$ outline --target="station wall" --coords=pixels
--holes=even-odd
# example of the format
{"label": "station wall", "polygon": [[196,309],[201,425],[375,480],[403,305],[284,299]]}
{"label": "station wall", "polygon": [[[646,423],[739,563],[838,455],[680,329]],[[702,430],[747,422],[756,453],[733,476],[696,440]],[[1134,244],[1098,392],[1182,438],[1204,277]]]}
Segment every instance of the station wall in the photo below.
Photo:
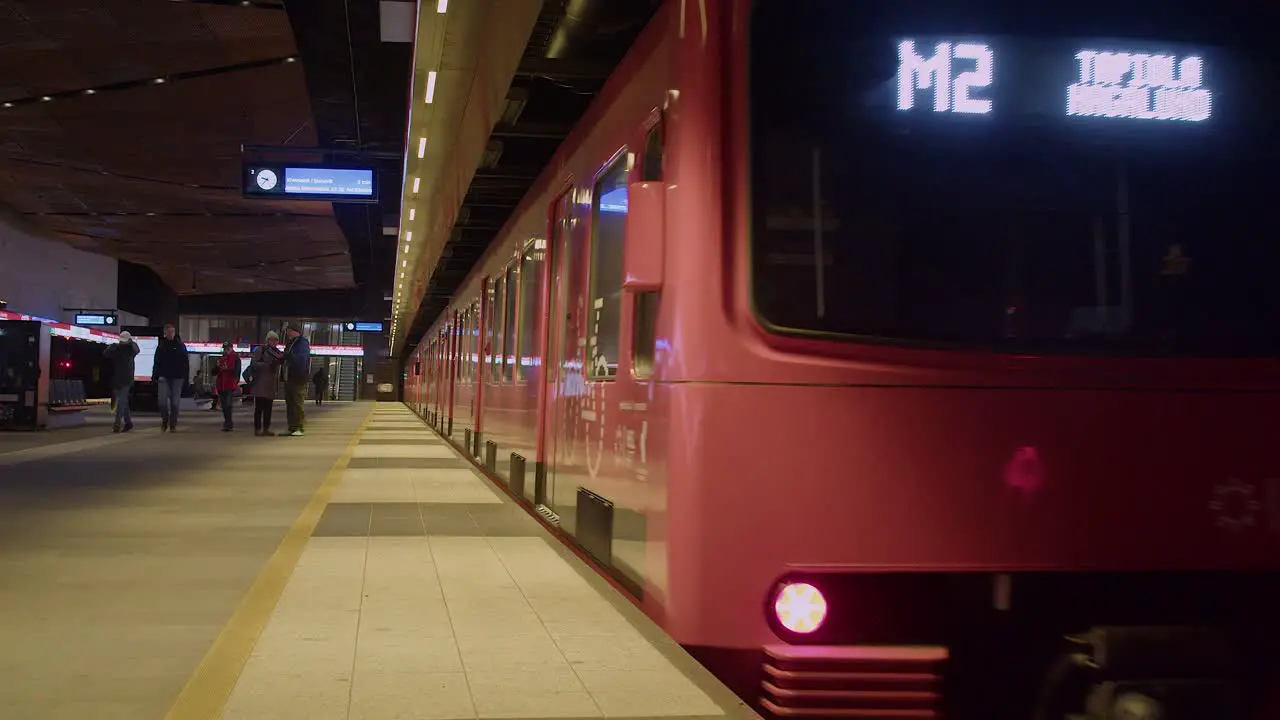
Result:
{"label": "station wall", "polygon": [[54,319],[63,319],[65,309],[81,308],[112,309],[117,307],[118,280],[117,261],[112,258],[75,249],[62,242],[40,237],[35,231],[26,228],[0,207],[0,300],[8,301],[8,310]]}

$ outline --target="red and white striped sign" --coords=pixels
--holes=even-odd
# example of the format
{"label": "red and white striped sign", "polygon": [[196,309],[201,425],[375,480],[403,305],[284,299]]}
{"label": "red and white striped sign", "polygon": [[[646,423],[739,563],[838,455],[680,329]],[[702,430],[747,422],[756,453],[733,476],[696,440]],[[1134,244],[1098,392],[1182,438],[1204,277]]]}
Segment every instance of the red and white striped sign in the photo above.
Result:
{"label": "red and white striped sign", "polygon": [[[0,320],[36,321],[50,326],[52,336],[71,338],[102,344],[110,344],[118,341],[118,334],[56,321],[46,318],[7,311],[0,311]],[[363,347],[359,345],[313,345],[310,350],[313,357],[359,357],[363,355]],[[188,351],[197,354],[221,354],[223,344],[215,342],[186,342]],[[248,354],[251,350],[251,345],[237,343],[234,348],[238,354]]]}

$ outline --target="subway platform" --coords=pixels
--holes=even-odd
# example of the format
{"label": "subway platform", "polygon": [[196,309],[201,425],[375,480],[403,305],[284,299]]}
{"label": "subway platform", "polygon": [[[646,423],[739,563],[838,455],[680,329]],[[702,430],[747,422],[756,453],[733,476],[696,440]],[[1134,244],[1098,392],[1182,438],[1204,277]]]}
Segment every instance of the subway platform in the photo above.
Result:
{"label": "subway platform", "polygon": [[248,411],[240,411],[236,433],[220,434],[218,413],[188,412],[177,434],[159,434],[158,418],[141,416],[131,434],[93,436],[90,429],[0,444],[0,638],[0,706],[5,717],[124,719],[568,718],[749,717],[753,714],[626,600],[400,404],[334,404],[308,408],[308,436],[301,438],[253,438]]}

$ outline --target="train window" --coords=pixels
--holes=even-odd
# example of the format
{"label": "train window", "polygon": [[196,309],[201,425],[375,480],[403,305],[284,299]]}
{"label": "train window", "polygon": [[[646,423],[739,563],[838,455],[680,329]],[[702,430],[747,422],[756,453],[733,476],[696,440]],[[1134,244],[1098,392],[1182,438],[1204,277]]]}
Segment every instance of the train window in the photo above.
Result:
{"label": "train window", "polygon": [[[965,26],[1005,33],[993,47],[1001,68],[1015,68],[959,108],[965,73],[909,69],[897,57],[908,45],[879,32],[900,22],[864,4],[810,0],[757,0],[751,25],[752,104],[749,119],[753,232],[750,249],[754,310],[777,332],[858,340],[871,338],[1014,353],[1215,357],[1280,355],[1280,287],[1272,270],[1280,265],[1280,215],[1274,211],[1272,176],[1277,143],[1273,120],[1280,95],[1268,89],[1275,74],[1271,39],[1233,33],[1230,45],[1215,49],[1218,77],[1232,77],[1231,97],[1249,97],[1248,109],[1205,88],[1196,112],[1212,113],[1211,119],[1188,115],[1171,122],[1125,119],[1126,92],[1094,89],[1092,76],[1070,91],[1100,93],[1096,111],[1065,107],[1063,91],[1038,95],[1056,68],[1075,68],[1074,38],[1094,31],[1092,7],[1107,17],[1107,37],[1158,37],[1158,31],[1206,42],[1230,16],[1213,10],[1162,14],[1162,31],[1105,3],[1085,1],[1053,22],[969,12]],[[1127,78],[1138,55],[1115,53],[1116,69]],[[1185,108],[1142,110],[1136,117],[1156,118]],[[921,29],[942,18],[942,14],[910,21]]]}
{"label": "train window", "polygon": [[466,363],[466,355],[469,326],[469,314],[466,308],[460,311],[458,322],[459,327],[458,344],[458,356],[459,362],[457,370],[457,378],[459,382],[465,381],[467,368]]}
{"label": "train window", "polygon": [[455,320],[453,328],[452,342],[450,363],[451,367],[451,382],[457,382],[461,374],[461,364],[464,314],[459,311],[455,311]]}
{"label": "train window", "polygon": [[462,310],[462,337],[458,338],[458,374],[458,380],[465,382],[471,378],[471,306],[469,305]]}
{"label": "train window", "polygon": [[468,342],[468,350],[469,354],[468,363],[470,368],[468,377],[471,382],[478,382],[479,376],[481,329],[481,320],[480,301],[477,299],[472,301],[471,310],[471,323]]}
{"label": "train window", "polygon": [[664,141],[664,120],[660,117],[657,123],[648,131],[641,163],[641,181],[659,181],[663,179]]}
{"label": "train window", "polygon": [[469,309],[469,321],[467,337],[467,380],[474,383],[478,375],[477,369],[479,361],[479,301],[473,301]]}
{"label": "train window", "polygon": [[520,261],[520,325],[518,337],[516,378],[523,381],[534,355],[538,351],[537,337],[538,321],[542,314],[542,272],[546,241],[539,238],[527,244]]}
{"label": "train window", "polygon": [[496,300],[499,280],[490,279],[487,284],[483,317],[484,332],[482,354],[484,364],[481,370],[481,378],[485,377],[486,372],[495,381],[498,377],[497,367],[494,361],[494,354],[497,348],[497,331],[500,321],[496,314],[500,307]]}
{"label": "train window", "polygon": [[591,229],[591,258],[590,273],[591,302],[587,319],[589,360],[588,376],[593,379],[610,379],[616,376],[620,343],[619,339],[621,315],[622,261],[628,198],[627,178],[628,172],[628,153],[623,153],[597,182],[593,194],[593,211]]}
{"label": "train window", "polygon": [[516,262],[512,262],[505,271],[504,286],[506,290],[504,307],[504,329],[502,371],[503,379],[508,382],[512,380],[514,375],[516,335],[517,289],[518,268]]}
{"label": "train window", "polygon": [[496,280],[492,299],[493,319],[490,332],[491,348],[490,353],[491,371],[490,375],[493,382],[501,382],[502,351],[505,333],[504,334],[505,284],[505,278],[501,277]]}
{"label": "train window", "polygon": [[652,375],[656,348],[656,326],[660,294],[656,292],[643,292],[635,294],[634,303],[632,350],[632,359],[633,374],[638,378],[645,378]]}
{"label": "train window", "polygon": [[475,324],[475,318],[471,314],[471,307],[469,304],[466,310],[462,310],[462,372],[460,373],[462,382],[470,382],[471,378],[471,347],[475,340],[474,334],[471,334]]}

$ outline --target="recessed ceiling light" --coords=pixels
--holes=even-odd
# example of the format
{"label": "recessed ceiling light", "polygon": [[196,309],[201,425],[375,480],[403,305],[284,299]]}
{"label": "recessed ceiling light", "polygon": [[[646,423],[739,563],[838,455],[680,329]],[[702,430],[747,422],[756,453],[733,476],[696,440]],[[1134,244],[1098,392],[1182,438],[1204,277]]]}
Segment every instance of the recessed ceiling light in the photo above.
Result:
{"label": "recessed ceiling light", "polygon": [[427,139],[425,137],[421,137],[419,143],[417,156],[421,159],[425,157],[425,152]]}
{"label": "recessed ceiling light", "polygon": [[427,85],[425,95],[425,102],[429,104],[433,103],[435,89],[437,78],[437,72],[433,70],[428,72],[427,81]]}
{"label": "recessed ceiling light", "polygon": [[420,178],[415,176],[413,183],[412,192],[416,194],[419,190],[420,186]]}
{"label": "recessed ceiling light", "polygon": [[412,231],[406,231],[406,242],[411,242],[412,240]]}
{"label": "recessed ceiling light", "polygon": [[437,11],[442,14],[447,11],[448,0],[438,0],[437,7]]}
{"label": "recessed ceiling light", "polygon": [[412,208],[410,208],[409,213],[409,220],[412,221],[414,220],[416,212],[416,209]]}

